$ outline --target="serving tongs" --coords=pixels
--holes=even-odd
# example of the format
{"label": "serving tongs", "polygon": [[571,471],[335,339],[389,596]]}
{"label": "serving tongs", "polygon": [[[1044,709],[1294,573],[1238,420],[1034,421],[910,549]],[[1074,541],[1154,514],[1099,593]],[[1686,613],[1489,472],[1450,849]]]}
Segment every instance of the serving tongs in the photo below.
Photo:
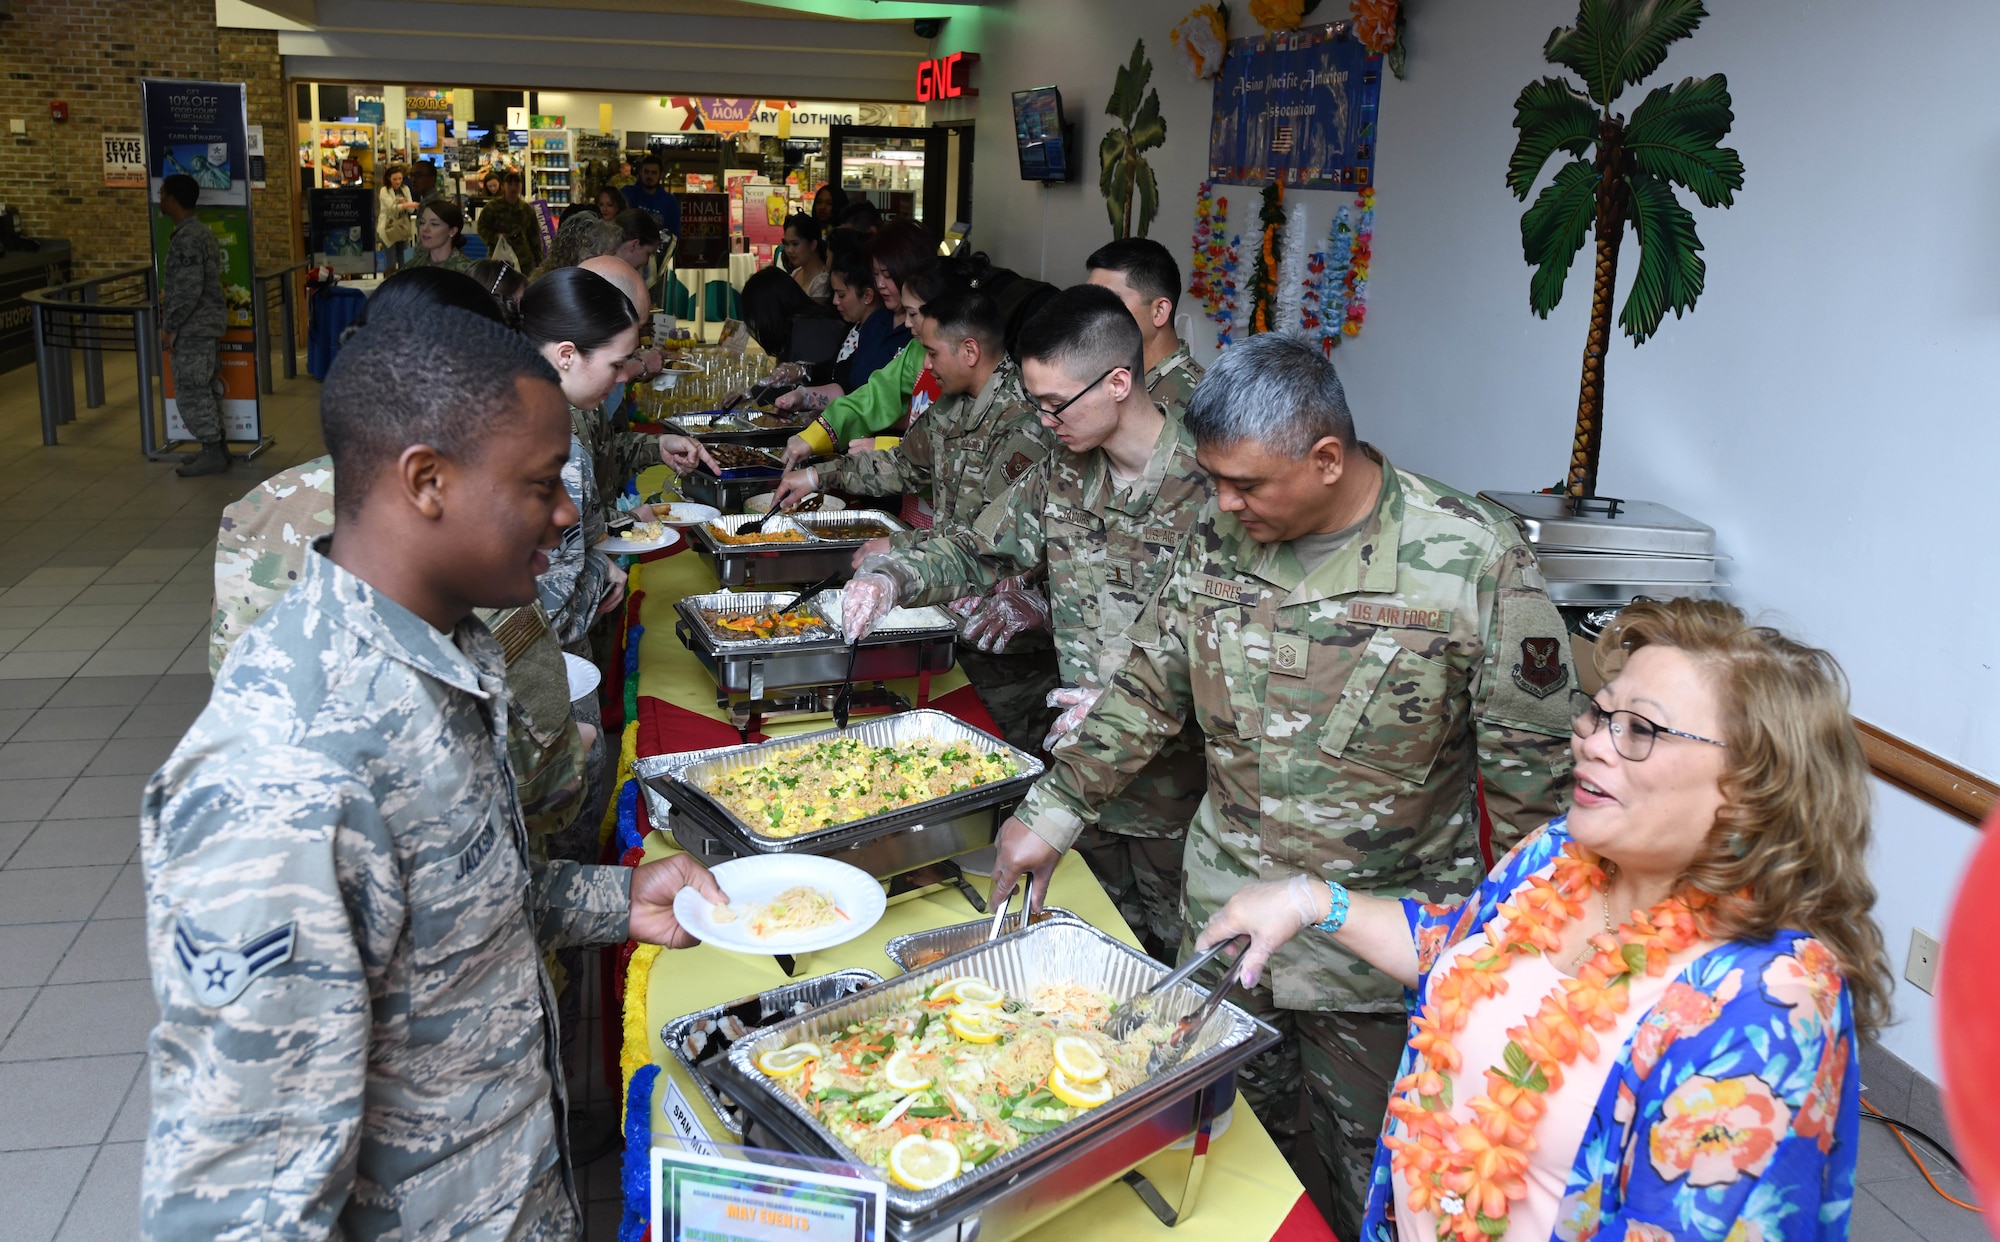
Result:
{"label": "serving tongs", "polygon": [[753,521],[745,523],[738,527],[735,533],[739,535],[760,533],[767,522],[776,516],[818,511],[825,499],[823,493],[813,492],[802,498],[799,504],[790,509],[780,510],[775,506],[765,514]]}
{"label": "serving tongs", "polygon": [[[1220,942],[1196,954],[1149,988],[1117,1008],[1108,1019],[1103,1029],[1108,1038],[1123,1041],[1155,1016],[1160,1000],[1173,992],[1229,947],[1242,940],[1245,951],[1249,946],[1249,935],[1244,933]],[[1218,1007],[1228,991],[1228,980],[1225,976],[1216,986],[1204,1004],[1177,1025],[1174,1033],[1160,1048],[1184,1042],[1192,1032],[1198,1032]],[[1164,1066],[1156,1067],[1149,1063],[1149,1072],[1156,1072],[1175,1063],[1171,1060]]]}

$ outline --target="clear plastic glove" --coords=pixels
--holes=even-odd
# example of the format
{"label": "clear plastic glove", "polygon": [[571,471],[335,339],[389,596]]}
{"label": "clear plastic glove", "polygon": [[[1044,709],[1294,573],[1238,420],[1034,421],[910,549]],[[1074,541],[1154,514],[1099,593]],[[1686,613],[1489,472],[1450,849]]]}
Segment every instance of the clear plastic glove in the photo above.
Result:
{"label": "clear plastic glove", "polygon": [[720,469],[705,447],[693,438],[670,434],[662,434],[659,438],[659,446],[663,462],[678,473],[683,473],[703,464],[719,475]]}
{"label": "clear plastic glove", "polygon": [[1281,882],[1250,884],[1238,890],[1206,924],[1195,943],[1199,950],[1247,932],[1253,940],[1237,962],[1236,975],[1245,987],[1255,987],[1264,966],[1279,949],[1302,930],[1323,920],[1332,906],[1327,884],[1303,873]]}
{"label": "clear plastic glove", "polygon": [[792,470],[808,461],[815,455],[812,447],[801,436],[793,435],[787,440],[782,456],[782,464],[787,471]]}
{"label": "clear plastic glove", "polygon": [[784,385],[800,385],[808,378],[808,370],[804,364],[797,362],[784,362],[776,366],[760,386],[769,388]]}
{"label": "clear plastic glove", "polygon": [[793,508],[807,496],[820,489],[815,467],[806,467],[802,469],[789,470],[782,478],[776,490],[773,505],[775,509],[784,510]]}
{"label": "clear plastic glove", "polygon": [[894,546],[892,541],[884,536],[866,542],[857,549],[851,560],[851,567],[858,571],[868,568],[866,563],[871,557],[890,552]]}
{"label": "clear plastic glove", "polygon": [[1022,874],[1032,875],[1027,905],[1031,911],[1039,911],[1044,905],[1052,874],[1063,854],[1051,846],[1019,820],[1010,816],[1002,825],[998,835],[996,861],[992,875],[991,900],[997,903],[1010,894]]}
{"label": "clear plastic glove", "polygon": [[1061,687],[1050,692],[1045,700],[1048,707],[1061,707],[1066,709],[1057,717],[1042,744],[1043,751],[1051,749],[1059,740],[1076,729],[1102,695],[1103,690],[1078,687]]}
{"label": "clear plastic glove", "polygon": [[965,624],[963,634],[983,651],[1004,652],[1011,639],[1028,630],[1049,628],[1050,610],[1047,599],[1038,591],[1004,583],[983,600],[981,606]]}
{"label": "clear plastic glove", "polygon": [[842,620],[844,639],[852,644],[868,635],[879,621],[896,605],[896,584],[884,574],[864,572],[851,579],[842,590]]}
{"label": "clear plastic glove", "polygon": [[949,610],[962,619],[969,619],[975,614],[984,602],[984,596],[968,596],[950,601],[946,606]]}

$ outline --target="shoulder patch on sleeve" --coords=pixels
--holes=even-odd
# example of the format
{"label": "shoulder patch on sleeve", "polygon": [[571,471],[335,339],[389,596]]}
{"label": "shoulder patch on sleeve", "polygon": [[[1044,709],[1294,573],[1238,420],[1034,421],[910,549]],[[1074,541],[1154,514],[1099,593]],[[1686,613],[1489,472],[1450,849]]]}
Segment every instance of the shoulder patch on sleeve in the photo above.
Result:
{"label": "shoulder patch on sleeve", "polygon": [[239,998],[251,982],[291,959],[296,939],[296,923],[288,923],[254,937],[239,946],[202,950],[186,920],[176,920],[173,941],[174,954],[199,1004],[206,1008],[218,1008]]}

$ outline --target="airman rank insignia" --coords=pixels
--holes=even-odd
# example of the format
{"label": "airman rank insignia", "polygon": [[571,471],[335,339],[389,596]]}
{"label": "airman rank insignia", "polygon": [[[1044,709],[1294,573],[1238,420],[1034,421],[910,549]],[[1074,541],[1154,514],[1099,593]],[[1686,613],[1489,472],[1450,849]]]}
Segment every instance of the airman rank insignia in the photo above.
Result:
{"label": "airman rank insignia", "polygon": [[181,920],[176,922],[173,940],[174,953],[199,1003],[206,1008],[218,1008],[236,1000],[253,981],[290,959],[296,939],[296,923],[289,923],[261,934],[237,947],[204,951],[197,944],[187,922]]}
{"label": "airman rank insignia", "polygon": [[1302,636],[1287,634],[1274,634],[1271,638],[1269,668],[1272,673],[1298,677],[1306,676],[1310,644],[1309,640]]}
{"label": "airman rank insignia", "polygon": [[1513,666],[1512,675],[1515,682],[1520,688],[1537,698],[1547,698],[1568,683],[1569,673],[1567,667],[1560,661],[1561,638],[1525,638],[1521,642],[1522,661]]}

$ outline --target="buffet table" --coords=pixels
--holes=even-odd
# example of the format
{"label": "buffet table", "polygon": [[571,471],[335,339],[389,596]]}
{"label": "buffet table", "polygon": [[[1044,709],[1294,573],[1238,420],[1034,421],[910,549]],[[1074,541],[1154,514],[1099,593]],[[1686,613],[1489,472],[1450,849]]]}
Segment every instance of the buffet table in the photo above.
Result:
{"label": "buffet table", "polygon": [[[620,1063],[627,1113],[626,1220],[620,1238],[641,1238],[647,1209],[646,1138],[667,1140],[677,1132],[661,1110],[671,1099],[682,1117],[724,1144],[736,1141],[659,1038],[663,1026],[676,1017],[791,982],[774,959],[731,953],[704,945],[676,952],[641,945],[631,952],[624,998]],[[1161,1225],[1131,1188],[1114,1182],[1069,1211],[1022,1236],[1042,1242],[1080,1238],[1270,1238],[1296,1242],[1324,1242],[1333,1236],[1254,1115],[1238,1102],[1229,1131],[1212,1141],[1196,1210],[1177,1230]],[[639,565],[627,626],[637,653],[627,658],[627,703],[637,708],[626,729],[624,778],[634,757],[738,744],[739,734],[715,700],[713,679],[675,635],[673,603],[686,595],[717,589],[706,563],[682,544]],[[884,917],[867,934],[837,948],[799,956],[797,979],[856,966],[892,976],[897,972],[882,950],[889,938],[979,918],[955,888],[935,886],[892,898]],[[1078,855],[1070,854],[1057,869],[1048,899],[1136,947],[1133,936]],[[615,800],[621,835],[626,863],[663,856],[676,848],[647,822],[643,799],[627,795]],[[957,668],[929,680],[930,705],[990,731],[994,724]],[[1169,1151],[1149,1160],[1140,1170],[1171,1200],[1178,1196],[1189,1161],[1187,1153]],[[827,728],[824,718],[769,724],[772,735]],[[890,684],[914,703],[920,690],[913,680]],[[984,894],[991,886],[983,876],[969,879]]]}

